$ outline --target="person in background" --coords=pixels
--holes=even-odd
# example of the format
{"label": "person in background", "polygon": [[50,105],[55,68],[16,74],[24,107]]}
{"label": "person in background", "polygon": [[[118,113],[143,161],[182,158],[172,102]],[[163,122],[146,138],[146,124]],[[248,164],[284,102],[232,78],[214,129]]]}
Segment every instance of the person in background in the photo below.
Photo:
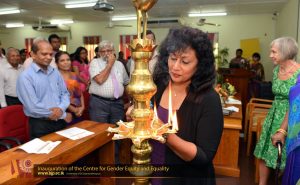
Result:
{"label": "person in background", "polygon": [[[214,58],[212,45],[206,33],[194,28],[188,27],[183,27],[170,30],[167,36],[160,46],[158,62],[155,68],[153,76],[155,84],[157,85],[157,91],[153,99],[155,100],[159,119],[164,123],[168,123],[168,109],[176,110],[179,129],[177,133],[165,135],[166,142],[165,145],[153,141],[153,150],[151,158],[152,164],[167,165],[177,166],[182,168],[176,168],[176,175],[183,178],[165,178],[160,181],[152,179],[152,184],[189,185],[216,185],[213,163],[213,159],[216,153],[221,139],[223,127],[223,116],[221,104],[219,96],[215,91],[213,87],[216,73],[214,63]],[[173,107],[169,107],[169,91],[173,91],[171,99]],[[130,108],[126,115],[128,116],[131,110]]]}
{"label": "person in background", "polygon": [[84,84],[83,89],[83,90],[87,90],[89,86],[90,82],[89,67],[89,62],[87,58],[88,52],[86,48],[82,47],[78,47],[73,55],[72,64],[72,69],[79,78],[81,82],[82,83]]}
{"label": "person in background", "polygon": [[4,56],[6,55],[6,52],[4,48],[1,48],[1,51],[0,51],[3,57]]}
{"label": "person in background", "polygon": [[97,46],[94,50],[95,54],[94,58],[100,58],[99,51],[99,47]]}
{"label": "person in background", "polygon": [[[282,185],[294,185],[300,183],[300,116],[299,112],[300,108],[300,77],[299,74],[295,86],[291,87],[289,94],[289,108],[288,119],[284,119],[283,123],[281,124],[280,128],[272,137],[272,143],[276,148],[277,146],[276,142],[280,141],[283,145],[285,144],[287,156],[286,165],[282,181]],[[300,68],[299,64],[296,64],[298,68]]]}
{"label": "person in background", "polygon": [[255,52],[254,54],[253,52],[252,59],[253,61],[250,66],[250,70],[253,74],[253,77],[250,79],[249,84],[249,95],[252,97],[258,97],[259,95],[259,87],[261,82],[265,80],[264,68],[261,62],[260,61],[261,58],[259,53]]}
{"label": "person in background", "polygon": [[231,68],[241,68],[249,70],[248,69],[250,68],[249,61],[246,59],[242,57],[243,51],[243,50],[239,48],[239,49],[236,50],[236,57],[232,59],[231,60],[229,66]]}
{"label": "person in background", "polygon": [[[24,69],[26,69],[33,63],[33,59],[32,57],[28,57],[24,62],[23,65]],[[51,57],[53,57],[51,61],[50,66],[54,67],[52,68],[57,68],[54,57],[54,55]],[[37,42],[39,40],[44,40],[44,38],[40,37],[36,37],[38,38],[35,38],[33,42]],[[53,44],[55,48],[59,47],[57,46],[57,42],[53,42],[52,44]],[[48,38],[48,42],[50,39],[51,34]],[[53,46],[51,44],[51,46],[53,50]],[[32,49],[31,47],[31,51],[32,53]],[[32,54],[29,55],[32,56]],[[56,40],[58,39],[53,39]],[[53,40],[52,38],[51,40]]]}
{"label": "person in background", "polygon": [[[119,61],[116,60],[114,46],[111,41],[103,40],[105,41],[100,42],[99,47],[100,58],[93,59],[90,64],[89,70],[91,78],[91,85],[89,91],[91,95],[90,98],[89,107],[90,119],[97,122],[104,123],[108,123],[115,124],[119,121],[124,119],[124,103],[122,98],[124,91],[125,87],[129,82],[129,78],[123,64]],[[115,146],[115,156],[116,164],[120,163],[119,158],[119,151],[120,143],[116,141]]]}
{"label": "person in background", "polygon": [[16,90],[17,80],[18,77],[23,70],[22,66],[19,63],[19,52],[17,49],[13,48],[8,48],[6,57],[8,61],[4,63],[0,68],[0,98],[1,108],[8,107],[6,106],[21,104],[17,96]]}
{"label": "person in background", "polygon": [[264,68],[261,62],[260,61],[261,57],[259,53],[255,52],[254,54],[253,52],[252,58],[253,62],[250,66],[250,71],[252,71],[255,75],[254,79],[258,81],[264,81],[265,79]]}
{"label": "person in background", "polygon": [[56,34],[51,34],[50,36],[49,34],[48,40],[51,45],[53,49],[53,57],[54,57],[56,53],[60,51],[61,44],[61,40],[59,36]]}
{"label": "person in background", "polygon": [[124,58],[124,52],[123,51],[119,51],[118,55],[118,59],[117,60],[121,62],[123,63],[121,64],[123,64],[125,69],[126,69],[127,74],[129,75],[129,72],[127,71],[126,64],[127,62]]}
{"label": "person in background", "polygon": [[103,123],[112,123],[114,124],[118,121],[124,119],[124,113],[123,102],[122,98],[124,91],[124,86],[129,83],[129,79],[125,69],[121,62],[116,60],[114,53],[114,47],[112,42],[105,40],[99,44],[99,52],[101,57],[91,61],[89,71],[92,79],[91,84],[89,91],[91,95],[90,102],[90,116],[91,120]]}
{"label": "person in background", "polygon": [[[128,56],[127,59],[126,67],[126,71],[130,72],[130,68],[131,66],[132,60],[131,56]],[[129,73],[129,75],[130,75],[130,74]]]}
{"label": "person in background", "polygon": [[0,64],[4,64],[2,63],[6,62],[5,52],[4,47],[3,49],[0,45]]}
{"label": "person in background", "polygon": [[20,63],[22,65],[23,65],[27,57],[27,49],[21,49],[20,52],[20,60],[21,58]]}
{"label": "person in background", "polygon": [[[293,38],[287,37],[282,37],[272,41],[271,46],[270,57],[276,66],[273,71],[273,77],[272,90],[275,96],[275,98],[269,111],[264,122],[261,135],[255,149],[254,154],[259,160],[259,185],[267,185],[270,174],[271,169],[276,169],[277,155],[278,151],[273,145],[271,139],[272,135],[278,132],[278,134],[286,133],[286,127],[281,128],[281,124],[287,120],[289,107],[288,96],[291,87],[295,85],[298,76],[300,72],[300,65],[295,61],[298,51],[298,46],[296,42]],[[286,160],[286,150],[283,146],[282,155],[282,161],[280,169],[284,169]]]}
{"label": "person in background", "polygon": [[[154,50],[153,50],[151,58],[148,65],[149,66],[149,70],[152,75],[154,70],[154,69],[157,62],[159,53],[158,54],[157,46],[155,46]],[[146,38],[151,40],[153,41],[153,45],[156,45],[156,40],[155,35],[151,30],[147,30],[146,33]],[[132,74],[132,73],[134,69],[134,60],[132,60],[129,73]],[[141,37],[143,37],[143,33],[141,33]]]}
{"label": "person in background", "polygon": [[71,124],[76,123],[82,120],[81,116],[84,110],[84,99],[81,85],[79,77],[73,72],[71,72],[71,62],[70,57],[68,53],[63,51],[59,51],[55,56],[55,61],[57,65],[58,69],[64,80],[68,90],[70,94],[70,104],[67,110],[67,112],[73,113],[72,114],[73,119],[71,123]]}
{"label": "person in background", "polygon": [[52,60],[53,51],[52,47],[48,41],[44,39],[34,40],[32,47],[32,56],[33,62],[25,71],[21,73],[17,80],[17,95],[24,107],[24,114],[29,117],[29,131],[31,139],[38,138],[50,133],[60,130],[66,127],[66,122],[70,122],[72,119],[72,115],[66,111],[70,104],[70,100],[69,93],[66,87],[63,79],[58,70],[50,66],[49,66]]}

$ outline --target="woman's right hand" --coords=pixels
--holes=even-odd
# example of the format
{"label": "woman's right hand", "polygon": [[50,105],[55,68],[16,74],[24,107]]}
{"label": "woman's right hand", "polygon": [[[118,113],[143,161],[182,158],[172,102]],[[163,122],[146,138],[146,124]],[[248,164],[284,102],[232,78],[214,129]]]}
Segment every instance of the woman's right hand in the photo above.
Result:
{"label": "woman's right hand", "polygon": [[285,135],[284,134],[280,132],[276,132],[271,138],[273,146],[276,147],[278,146],[276,144],[280,141],[282,144],[283,146],[285,142]]}

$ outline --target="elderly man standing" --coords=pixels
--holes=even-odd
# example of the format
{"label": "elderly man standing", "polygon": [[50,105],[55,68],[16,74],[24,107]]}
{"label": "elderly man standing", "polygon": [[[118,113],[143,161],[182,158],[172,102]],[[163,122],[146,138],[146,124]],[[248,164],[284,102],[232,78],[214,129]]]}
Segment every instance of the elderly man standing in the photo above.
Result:
{"label": "elderly man standing", "polygon": [[69,94],[63,79],[57,69],[50,66],[52,58],[53,51],[52,47],[47,40],[39,38],[41,39],[35,39],[32,46],[31,57],[32,55],[33,62],[19,77],[17,81],[17,94],[24,107],[24,111],[27,116],[29,116],[29,130],[31,139],[33,139],[65,128],[66,122],[70,122],[72,118],[71,114],[65,112],[70,103]]}
{"label": "elderly man standing", "polygon": [[0,99],[1,107],[3,108],[7,106],[21,104],[17,96],[16,89],[17,79],[20,74],[23,70],[23,69],[21,65],[19,65],[19,52],[17,49],[13,48],[8,48],[6,57],[8,61],[3,63],[0,69]]}
{"label": "elderly man standing", "polygon": [[91,120],[104,123],[115,123],[120,120],[124,119],[124,104],[122,98],[124,91],[124,85],[127,85],[129,82],[129,78],[126,71],[124,66],[121,62],[116,60],[114,48],[113,43],[109,41],[102,41],[99,45],[99,50],[100,58],[96,58],[91,61],[89,70],[92,81],[90,86],[89,91],[91,95],[90,102],[90,116]]}

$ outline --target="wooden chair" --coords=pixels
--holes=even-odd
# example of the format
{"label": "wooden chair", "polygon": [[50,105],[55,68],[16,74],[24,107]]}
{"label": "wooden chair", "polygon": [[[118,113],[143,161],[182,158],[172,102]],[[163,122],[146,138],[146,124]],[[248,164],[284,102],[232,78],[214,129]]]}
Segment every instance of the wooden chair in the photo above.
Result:
{"label": "wooden chair", "polygon": [[[250,111],[250,105],[252,105],[254,103],[260,104],[264,104],[271,105],[273,101],[272,100],[256,98],[251,98],[246,107],[245,117],[244,122],[244,141],[246,142],[248,137],[247,136],[249,128],[248,128],[250,119],[249,121],[250,115],[249,117]],[[269,111],[264,108],[258,108],[254,111],[258,112],[260,111],[263,112]]]}
{"label": "wooden chair", "polygon": [[252,132],[256,132],[257,130],[257,120],[259,116],[266,116],[269,110],[272,106],[271,104],[265,104],[255,103],[251,103],[249,106],[249,120],[248,131],[247,148],[247,156],[251,155],[250,154],[250,150],[252,142]]}
{"label": "wooden chair", "polygon": [[[261,134],[262,126],[264,122],[265,118],[265,116],[259,116],[257,119],[257,136],[256,134],[257,138],[255,139],[259,140],[260,134]],[[255,158],[255,183],[258,183],[259,179],[259,165],[258,160],[259,159]]]}

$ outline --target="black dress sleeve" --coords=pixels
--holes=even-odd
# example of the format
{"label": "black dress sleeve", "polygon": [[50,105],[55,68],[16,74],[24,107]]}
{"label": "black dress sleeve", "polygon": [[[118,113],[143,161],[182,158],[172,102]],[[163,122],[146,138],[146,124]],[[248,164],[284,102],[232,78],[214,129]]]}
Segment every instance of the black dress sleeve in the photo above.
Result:
{"label": "black dress sleeve", "polygon": [[198,119],[193,120],[195,125],[196,132],[195,133],[194,142],[197,147],[197,152],[195,158],[190,162],[196,165],[203,165],[211,163],[217,151],[221,138],[224,124],[223,117],[222,109],[220,99],[216,92],[212,90],[203,97],[203,99],[198,108],[195,108],[197,116],[194,116]]}

